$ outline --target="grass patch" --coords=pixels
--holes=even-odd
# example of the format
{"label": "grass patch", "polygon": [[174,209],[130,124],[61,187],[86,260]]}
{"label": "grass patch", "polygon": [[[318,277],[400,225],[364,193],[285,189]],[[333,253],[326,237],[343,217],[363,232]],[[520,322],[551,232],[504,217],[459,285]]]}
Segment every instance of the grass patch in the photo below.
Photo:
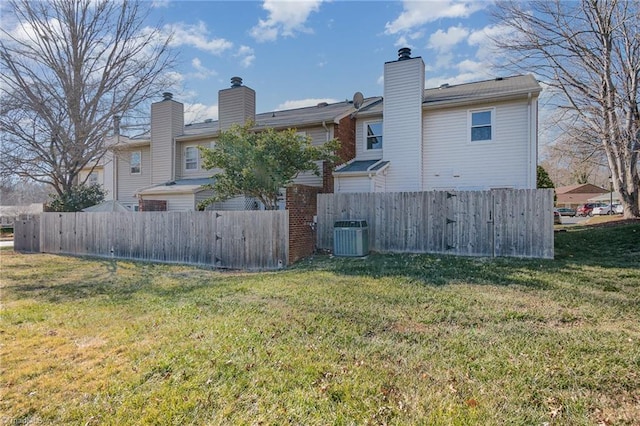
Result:
{"label": "grass patch", "polygon": [[640,412],[640,225],[571,230],[556,235],[556,260],[460,258],[429,255],[372,255],[364,259],[317,257],[280,272],[256,273],[225,273],[189,267],[42,255],[22,255],[5,251],[1,253],[2,279],[2,306],[0,360],[0,421],[7,424],[444,424],[448,425],[503,424],[637,424]]}

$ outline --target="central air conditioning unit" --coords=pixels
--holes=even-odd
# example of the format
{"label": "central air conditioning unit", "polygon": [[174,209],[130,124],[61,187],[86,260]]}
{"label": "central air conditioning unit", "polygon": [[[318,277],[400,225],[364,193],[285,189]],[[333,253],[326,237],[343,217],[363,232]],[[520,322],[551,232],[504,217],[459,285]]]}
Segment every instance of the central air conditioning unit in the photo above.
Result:
{"label": "central air conditioning unit", "polygon": [[366,220],[343,220],[334,222],[334,239],[333,254],[336,256],[349,256],[358,257],[367,255],[369,252],[369,232]]}

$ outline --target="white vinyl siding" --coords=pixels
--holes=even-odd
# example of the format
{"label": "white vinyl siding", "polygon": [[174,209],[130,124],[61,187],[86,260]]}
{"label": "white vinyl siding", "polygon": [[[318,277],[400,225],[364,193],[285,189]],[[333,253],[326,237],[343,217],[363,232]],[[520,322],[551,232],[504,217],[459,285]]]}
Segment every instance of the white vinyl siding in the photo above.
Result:
{"label": "white vinyl siding", "polygon": [[383,121],[371,121],[364,124],[365,142],[365,150],[375,150],[383,148]]}
{"label": "white vinyl siding", "polygon": [[366,150],[366,125],[368,122],[381,121],[382,117],[375,119],[358,119],[356,123],[356,156],[357,160],[366,160],[381,159],[383,155],[384,146],[382,149],[370,150]]}
{"label": "white vinyl siding", "polygon": [[384,143],[383,160],[390,161],[386,182],[386,191],[422,191],[422,141],[423,137],[422,126],[422,99],[424,87],[424,64],[420,58],[414,58],[405,60],[385,63],[384,68],[384,93],[383,116],[384,121],[383,136]]}
{"label": "white vinyl siding", "polygon": [[528,131],[529,127],[527,101],[523,100],[492,105],[495,125],[492,143],[469,143],[469,127],[463,124],[468,123],[469,112],[467,108],[456,108],[441,110],[425,110],[423,122],[424,127],[423,170],[425,190],[447,189],[468,190],[475,190],[495,188],[529,188],[529,152]]}
{"label": "white vinyl siding", "polygon": [[336,176],[334,180],[334,192],[338,193],[371,192],[371,179],[367,176],[336,177]]}
{"label": "white vinyl siding", "polygon": [[470,110],[468,114],[469,141],[474,143],[481,142],[491,142],[493,139],[493,135],[495,131],[494,123],[495,109],[476,110]]}

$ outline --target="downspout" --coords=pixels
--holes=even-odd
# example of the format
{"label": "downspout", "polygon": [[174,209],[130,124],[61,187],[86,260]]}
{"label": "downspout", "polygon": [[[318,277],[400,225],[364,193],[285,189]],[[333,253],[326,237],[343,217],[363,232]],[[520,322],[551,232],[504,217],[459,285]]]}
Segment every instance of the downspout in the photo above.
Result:
{"label": "downspout", "polygon": [[[532,163],[534,159],[532,159],[532,128],[533,124],[532,113],[532,104],[531,106],[532,98],[532,93],[528,92],[527,98],[528,102],[527,106],[528,110],[528,125],[527,129],[528,149],[529,168],[528,179],[528,187],[531,188],[533,183],[531,181],[531,177]],[[537,144],[536,142],[535,153],[535,167],[533,167],[534,172],[533,176],[537,175]],[[538,185],[534,185],[534,188]]]}
{"label": "downspout", "polygon": [[326,134],[326,141],[327,143],[330,139],[330,129],[327,127],[326,122],[324,119],[322,122],[322,126],[325,130]]}

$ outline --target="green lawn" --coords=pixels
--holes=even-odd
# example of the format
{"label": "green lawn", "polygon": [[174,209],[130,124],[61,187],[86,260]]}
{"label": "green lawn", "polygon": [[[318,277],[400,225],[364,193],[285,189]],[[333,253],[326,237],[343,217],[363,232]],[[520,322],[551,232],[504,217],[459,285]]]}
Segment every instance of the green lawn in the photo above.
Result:
{"label": "green lawn", "polygon": [[2,318],[0,322],[0,423],[5,424],[172,424],[281,424],[570,425],[637,425],[640,418],[640,224],[601,228],[580,228],[556,234],[556,260],[461,258],[432,255],[372,255],[365,259],[341,259],[322,256],[301,262],[289,270],[264,273],[225,273],[190,267],[1,252]]}

